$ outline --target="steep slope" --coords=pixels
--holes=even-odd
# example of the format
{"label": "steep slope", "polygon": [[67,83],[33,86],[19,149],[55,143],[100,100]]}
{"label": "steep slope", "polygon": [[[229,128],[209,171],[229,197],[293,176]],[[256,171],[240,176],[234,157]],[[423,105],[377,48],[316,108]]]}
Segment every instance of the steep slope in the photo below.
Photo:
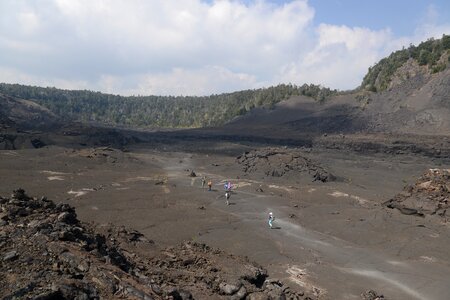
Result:
{"label": "steep slope", "polygon": [[448,68],[442,72],[427,76],[422,74],[418,74],[409,80],[381,93],[373,93],[367,95],[364,114],[370,118],[370,122],[375,125],[376,130],[383,131],[405,133],[446,135],[450,135],[450,69]]}
{"label": "steep slope", "polygon": [[367,129],[368,124],[364,118],[363,111],[353,95],[346,95],[333,98],[325,103],[319,103],[308,97],[293,97],[276,105],[274,109],[256,109],[249,114],[238,118],[226,125],[230,129],[236,129],[238,128],[253,131],[260,131],[266,134],[274,133],[278,135],[289,134],[298,134],[312,136],[320,135],[324,133],[349,133]]}
{"label": "steep slope", "polygon": [[294,132],[298,134],[316,135],[338,133],[402,133],[434,135],[450,135],[450,69],[448,68],[444,71],[426,76],[422,73],[418,73],[407,81],[398,84],[388,90],[378,93],[366,91],[357,91],[332,97],[329,101],[321,103],[307,97],[293,97],[276,105],[272,110],[259,108],[252,111],[248,114],[234,120],[227,125],[228,128],[245,128],[251,130],[270,132]]}
{"label": "steep slope", "polygon": [[0,93],[0,124],[4,126],[15,127],[22,129],[31,129],[48,128],[56,124],[60,120],[57,116],[44,107],[32,101],[11,97]]}

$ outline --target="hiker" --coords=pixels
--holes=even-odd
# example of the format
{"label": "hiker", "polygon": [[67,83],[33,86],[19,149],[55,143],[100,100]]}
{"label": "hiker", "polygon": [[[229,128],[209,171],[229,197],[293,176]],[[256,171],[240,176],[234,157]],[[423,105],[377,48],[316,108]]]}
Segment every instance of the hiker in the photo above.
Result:
{"label": "hiker", "polygon": [[212,184],[211,180],[209,180],[207,186],[208,184],[208,191],[211,191],[212,189]]}
{"label": "hiker", "polygon": [[273,222],[275,219],[275,217],[274,217],[272,212],[269,213],[268,223],[270,228],[272,229],[273,227]]}
{"label": "hiker", "polygon": [[202,187],[203,189],[206,182],[206,178],[207,177],[203,176],[201,181]]}
{"label": "hiker", "polygon": [[226,200],[226,205],[229,205],[230,192],[228,191],[227,190],[225,194]]}

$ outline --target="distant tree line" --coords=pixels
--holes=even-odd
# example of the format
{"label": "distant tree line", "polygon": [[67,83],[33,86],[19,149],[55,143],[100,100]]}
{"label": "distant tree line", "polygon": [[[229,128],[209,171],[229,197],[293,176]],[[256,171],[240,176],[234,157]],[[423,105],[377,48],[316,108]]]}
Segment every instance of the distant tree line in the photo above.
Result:
{"label": "distant tree line", "polygon": [[253,108],[258,107],[272,108],[275,104],[296,95],[303,95],[311,97],[319,101],[325,101],[328,97],[337,93],[338,91],[311,84],[305,84],[301,86],[297,86],[290,84],[281,84],[273,87],[227,93],[200,97],[190,96],[124,96],[108,94],[86,90],[66,90],[49,87],[40,87],[0,83],[0,93],[20,98],[34,101],[67,120],[87,122],[96,122],[108,125],[119,125],[143,127],[203,127],[221,125],[238,116],[246,113]]}
{"label": "distant tree line", "polygon": [[[381,91],[387,89],[396,70],[411,58],[417,61],[420,66],[428,65],[429,70],[433,73],[441,72],[446,68],[449,63],[450,55],[450,36],[444,34],[441,39],[436,40],[432,38],[422,43],[417,46],[411,45],[406,49],[396,51],[387,57],[382,59],[375,65],[369,68],[368,72],[365,76],[361,85],[363,89],[374,91]],[[444,53],[447,53],[448,57],[446,61],[439,61]]]}

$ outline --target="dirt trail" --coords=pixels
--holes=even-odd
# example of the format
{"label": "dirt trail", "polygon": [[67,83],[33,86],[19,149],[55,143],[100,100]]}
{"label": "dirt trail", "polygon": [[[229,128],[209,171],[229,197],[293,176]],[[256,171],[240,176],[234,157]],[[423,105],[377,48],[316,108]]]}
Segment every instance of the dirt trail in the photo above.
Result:
{"label": "dirt trail", "polygon": [[[229,227],[211,228],[203,234],[201,239],[207,243],[220,246],[238,254],[245,254],[263,264],[270,264],[269,272],[278,276],[290,279],[297,284],[310,287],[325,298],[346,299],[360,299],[361,292],[370,288],[382,292],[391,299],[424,299],[431,300],[445,299],[450,293],[448,278],[450,270],[447,266],[431,262],[410,261],[400,262],[386,254],[375,250],[361,247],[347,241],[303,227],[289,220],[289,207],[280,206],[275,196],[253,192],[255,180],[234,190],[230,202],[235,205],[226,206],[222,200],[222,182],[226,177],[219,174],[208,174],[216,183],[220,192],[210,204],[211,208],[231,215],[238,220]],[[180,185],[197,189],[186,175],[186,169],[195,168],[189,158],[185,157],[178,162],[167,162],[164,167],[170,177]],[[277,217],[275,224],[277,229],[269,230],[266,221],[266,215],[272,210]],[[314,263],[305,261],[305,255],[314,258]],[[327,188],[323,193],[329,193]],[[191,190],[193,194],[199,191]]]}

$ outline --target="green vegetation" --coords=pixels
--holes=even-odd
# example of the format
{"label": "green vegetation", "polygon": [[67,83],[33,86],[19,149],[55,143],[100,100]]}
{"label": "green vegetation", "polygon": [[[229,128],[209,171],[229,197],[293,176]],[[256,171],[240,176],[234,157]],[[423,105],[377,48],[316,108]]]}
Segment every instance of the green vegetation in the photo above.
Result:
{"label": "green vegetation", "polygon": [[411,58],[416,60],[419,65],[423,66],[427,65],[429,69],[433,74],[445,70],[449,61],[439,62],[439,61],[443,54],[450,52],[450,35],[444,35],[441,39],[436,40],[430,39],[422,43],[417,46],[411,45],[406,49],[404,49],[394,52],[388,57],[381,60],[375,65],[369,69],[363,80],[361,87],[364,89],[375,92],[387,89],[396,70]]}
{"label": "green vegetation", "polygon": [[37,102],[50,110],[57,115],[67,120],[90,122],[97,122],[102,124],[147,127],[200,127],[220,125],[229,121],[235,117],[244,114],[253,108],[260,107],[272,108],[275,104],[294,95],[304,95],[312,97],[318,101],[323,101],[338,91],[314,85],[305,84],[299,87],[289,84],[284,84],[273,87],[200,97],[186,96],[131,96],[127,97],[84,90],[65,90],[53,88],[47,88],[0,83],[0,93]]}

